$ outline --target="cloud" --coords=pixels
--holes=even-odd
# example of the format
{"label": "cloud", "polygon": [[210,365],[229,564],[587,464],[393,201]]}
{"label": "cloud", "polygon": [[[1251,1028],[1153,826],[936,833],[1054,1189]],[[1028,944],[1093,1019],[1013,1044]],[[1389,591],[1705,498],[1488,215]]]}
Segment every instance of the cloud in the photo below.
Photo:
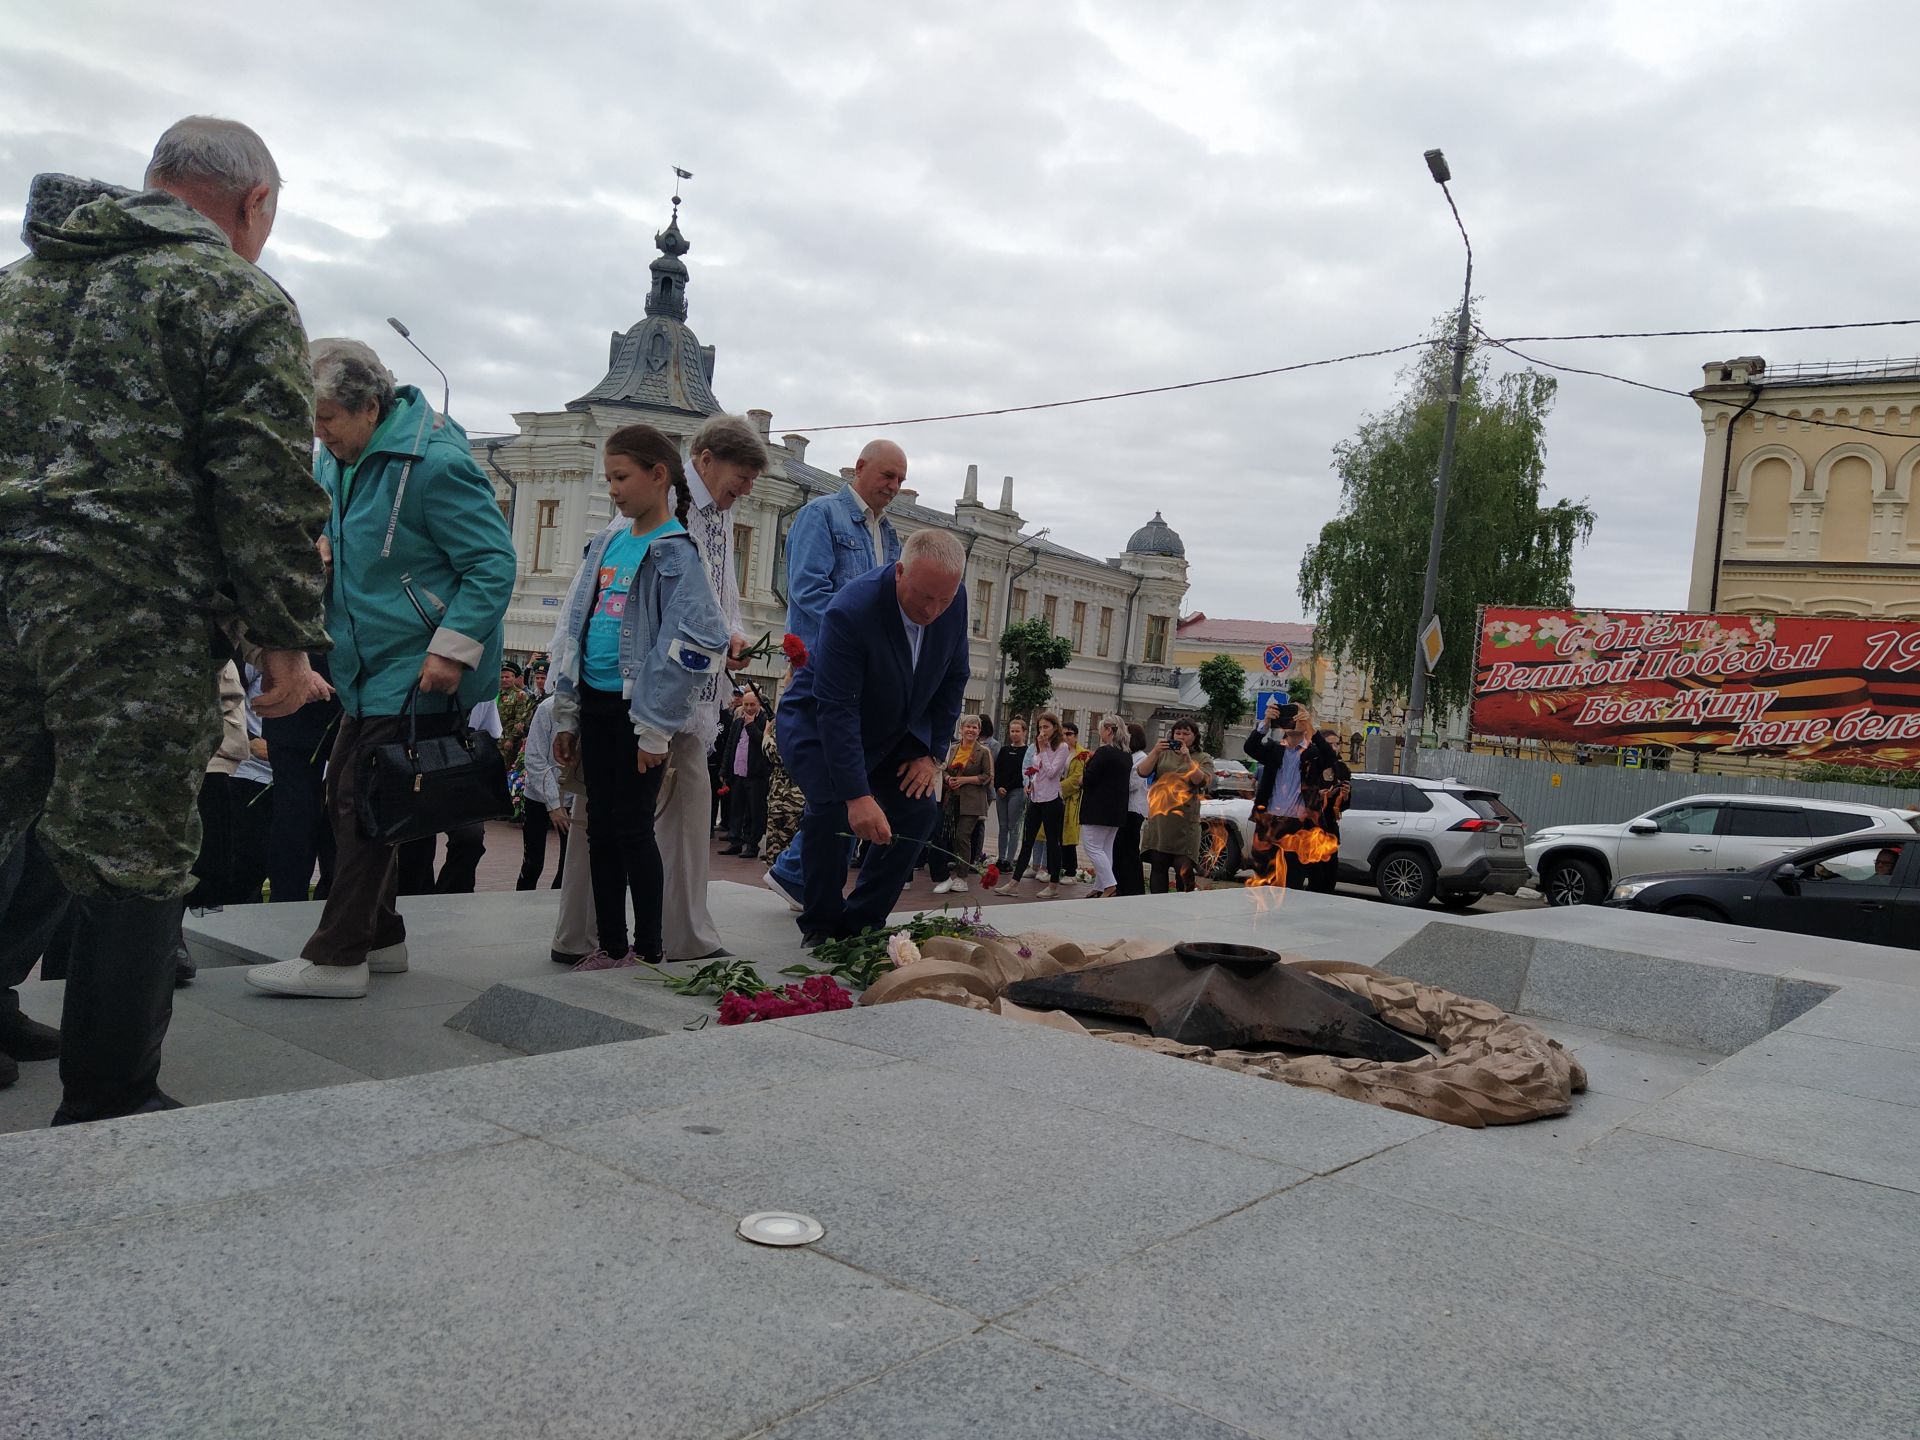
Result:
{"label": "cloud", "polygon": [[[1916,168],[1904,62],[1920,22],[1904,8],[1744,6],[1737,17],[1661,4],[1423,6],[986,0],[942,11],[859,0],[690,6],[459,4],[242,9],[210,1],[79,3],[12,15],[0,47],[0,211],[16,216],[32,172],[63,168],[131,182],[163,125],[196,109],[246,118],[273,144],[289,182],[268,264],[300,301],[311,331],[368,337],[407,380],[438,381],[383,325],[398,314],[454,378],[454,411],[474,430],[510,430],[512,412],[563,406],[600,379],[609,334],[638,320],[676,163],[696,172],[684,188],[692,326],[719,350],[716,391],[730,407],[772,409],[775,430],[1020,404],[1250,370],[1414,340],[1458,297],[1464,255],[1419,152],[1443,144],[1476,249],[1476,288],[1489,329],[1504,334],[1880,318],[1898,313],[1916,202],[1881,178]],[[900,429],[923,500],[950,503],[973,462],[987,484],[1012,473],[1022,514],[1077,550],[1112,555],[1158,509],[1186,538],[1194,609],[1294,620],[1297,559],[1336,506],[1332,448],[1395,395],[1398,360],[1388,359],[1109,404]],[[1600,522],[1575,571],[1581,600],[1622,606],[1683,604],[1703,443],[1691,403],[1567,376],[1547,431],[1549,493],[1591,499]],[[1688,389],[1707,360],[1758,349],[1777,362],[1920,349],[1920,337],[1893,333],[1536,345],[1542,356]],[[855,430],[818,435],[809,458],[836,469],[867,436]]]}

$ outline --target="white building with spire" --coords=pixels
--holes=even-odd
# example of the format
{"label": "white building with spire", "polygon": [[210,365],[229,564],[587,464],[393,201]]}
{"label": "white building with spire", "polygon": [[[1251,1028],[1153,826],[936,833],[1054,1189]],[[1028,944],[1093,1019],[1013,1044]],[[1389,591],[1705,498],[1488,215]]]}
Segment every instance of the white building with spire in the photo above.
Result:
{"label": "white building with spire", "polygon": [[[1101,559],[1063,546],[1045,530],[1029,534],[1014,505],[1014,478],[1005,477],[992,508],[979,499],[978,466],[969,465],[950,512],[922,502],[917,489],[903,489],[887,513],[902,538],[927,525],[954,531],[964,547],[973,647],[967,709],[987,712],[1003,727],[1001,632],[1013,621],[1039,616],[1072,642],[1073,660],[1054,675],[1054,708],[1086,730],[1097,715],[1117,710],[1144,721],[1175,710],[1182,677],[1172,661],[1174,632],[1188,586],[1181,539],[1158,513],[1134,534],[1120,557]],[[681,441],[723,408],[713,389],[715,353],[687,327],[687,240],[678,226],[677,203],[668,227],[655,237],[658,250],[643,319],[612,336],[606,374],[594,387],[559,410],[515,412],[517,435],[476,445],[477,456],[492,468],[521,565],[506,619],[506,652],[522,657],[549,649],[553,626],[585,545],[613,518],[600,463],[604,437],[624,425],[644,422]],[[793,516],[808,500],[845,485],[852,468],[830,472],[807,462],[808,438],[794,433],[774,439],[769,411],[746,410],[767,443],[772,461],[750,495],[733,506],[737,572],[748,639],[785,632],[784,539]],[[749,671],[769,691],[784,665],[776,656]],[[927,480],[909,458],[909,482]],[[849,459],[868,438],[848,440]]]}

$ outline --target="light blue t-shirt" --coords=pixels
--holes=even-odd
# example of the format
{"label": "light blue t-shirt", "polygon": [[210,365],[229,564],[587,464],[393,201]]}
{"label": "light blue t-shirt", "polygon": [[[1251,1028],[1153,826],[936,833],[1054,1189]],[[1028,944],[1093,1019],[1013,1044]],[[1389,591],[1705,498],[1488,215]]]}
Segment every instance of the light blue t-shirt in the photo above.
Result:
{"label": "light blue t-shirt", "polygon": [[582,666],[582,681],[596,690],[618,693],[625,687],[619,661],[620,631],[631,588],[652,541],[682,529],[678,520],[670,518],[665,524],[637,536],[628,527],[611,538],[601,556],[594,605],[588,621]]}

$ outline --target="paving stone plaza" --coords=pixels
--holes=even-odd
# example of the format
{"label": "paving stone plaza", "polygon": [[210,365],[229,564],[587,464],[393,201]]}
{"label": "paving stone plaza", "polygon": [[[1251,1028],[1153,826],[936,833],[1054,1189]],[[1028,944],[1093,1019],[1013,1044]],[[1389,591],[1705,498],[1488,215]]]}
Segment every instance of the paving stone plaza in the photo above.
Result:
{"label": "paving stone plaza", "polygon": [[[1340,897],[1237,891],[1000,908],[995,923],[1082,938],[1205,938],[1375,965],[1535,1016],[1587,1069],[1591,1088],[1558,1119],[1477,1132],[926,1000],[722,1030],[706,1005],[626,973],[570,976],[546,960],[551,896],[500,894],[405,901],[415,965],[358,1002],[284,1001],[244,987],[242,961],[290,954],[313,922],[302,906],[252,907],[195,922],[201,979],[180,994],[162,1082],[191,1108],[58,1131],[41,1130],[55,1097],[45,1065],[1,1097],[0,1200],[5,1433],[37,1436],[1032,1436],[1467,1436],[1910,1437],[1920,1432],[1915,1293],[1920,1287],[1920,991],[1911,953],[1595,910],[1538,911],[1453,920]],[[772,973],[794,958],[790,917],[766,891],[720,884],[715,907],[727,946]],[[801,1249],[762,1249],[734,1234],[741,1216],[774,1208],[814,1216],[826,1234]],[[58,984],[22,991],[33,1014],[57,1015]]]}

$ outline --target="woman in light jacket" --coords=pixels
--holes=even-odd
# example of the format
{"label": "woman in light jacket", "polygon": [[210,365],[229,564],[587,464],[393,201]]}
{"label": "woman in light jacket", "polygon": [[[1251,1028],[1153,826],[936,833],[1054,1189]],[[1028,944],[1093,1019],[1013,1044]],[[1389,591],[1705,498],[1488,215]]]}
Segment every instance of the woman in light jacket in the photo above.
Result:
{"label": "woman in light jacket", "polygon": [[1037,892],[1039,898],[1052,898],[1060,879],[1063,850],[1064,803],[1060,787],[1074,752],[1064,741],[1057,717],[1048,711],[1036,719],[1034,742],[1029,751],[1025,771],[1028,798],[1021,849],[1012,872],[1015,879],[1004,887],[1002,894],[1018,894],[1018,877],[1028,865],[1037,836],[1046,832],[1049,882]]}

